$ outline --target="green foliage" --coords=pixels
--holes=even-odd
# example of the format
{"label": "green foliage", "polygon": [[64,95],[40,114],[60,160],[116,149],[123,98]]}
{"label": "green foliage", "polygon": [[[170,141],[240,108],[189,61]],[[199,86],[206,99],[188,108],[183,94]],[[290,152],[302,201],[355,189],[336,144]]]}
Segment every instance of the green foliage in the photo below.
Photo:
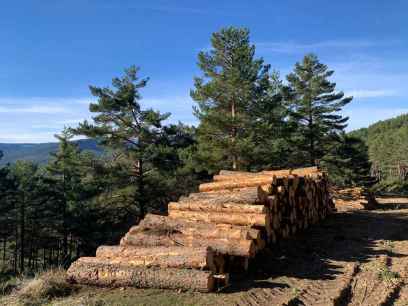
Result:
{"label": "green foliage", "polygon": [[332,182],[339,186],[364,186],[369,187],[374,184],[374,179],[370,176],[371,164],[368,158],[368,149],[366,143],[359,138],[342,133],[339,138],[339,142],[334,143],[329,152],[325,155],[321,164],[328,172]]}
{"label": "green foliage", "polygon": [[[171,115],[149,109],[143,110],[138,102],[141,98],[139,90],[147,85],[147,79],[139,80],[137,67],[131,67],[125,71],[125,75],[121,78],[114,78],[112,82],[113,88],[101,88],[90,86],[91,92],[98,99],[97,103],[91,103],[89,109],[94,114],[93,123],[83,122],[73,131],[77,134],[97,139],[101,144],[112,149],[122,156],[119,161],[119,181],[128,180],[128,187],[121,189],[121,194],[131,200],[138,211],[138,215],[142,218],[153,202],[149,199],[149,188],[153,178],[150,174],[155,172],[156,155],[151,153],[160,147],[160,142],[165,132],[161,123]],[[133,179],[136,184],[130,184]]]}
{"label": "green foliage", "polygon": [[197,77],[194,81],[195,89],[191,91],[191,96],[198,103],[194,113],[201,122],[197,132],[198,136],[197,159],[200,164],[205,164],[210,173],[222,168],[242,169],[248,166],[248,157],[254,149],[254,144],[251,138],[251,109],[256,109],[256,102],[263,98],[269,86],[269,65],[265,65],[263,59],[255,59],[255,46],[250,44],[249,31],[244,29],[229,27],[213,34],[211,40],[212,49],[208,52],[200,52],[198,56],[198,64],[203,73],[203,77]]}
{"label": "green foliage", "polygon": [[338,134],[343,131],[347,124],[348,117],[342,117],[339,113],[343,107],[351,101],[353,97],[344,97],[344,92],[335,92],[335,84],[328,79],[333,76],[334,70],[329,70],[327,66],[321,63],[315,55],[309,54],[304,57],[302,62],[296,63],[294,71],[287,76],[287,80],[289,84],[289,120],[296,128],[292,140],[293,144],[296,148],[295,155],[295,160],[303,164],[315,165],[316,161],[322,159],[329,150],[333,143],[338,141]]}
{"label": "green foliage", "polygon": [[360,129],[352,132],[350,134],[365,140],[369,148],[369,155],[370,159],[373,163],[378,164],[382,169],[390,166],[395,166],[398,162],[407,163],[408,159],[406,153],[408,149],[408,143],[407,139],[408,131],[408,113],[394,118],[378,122],[364,129]]}

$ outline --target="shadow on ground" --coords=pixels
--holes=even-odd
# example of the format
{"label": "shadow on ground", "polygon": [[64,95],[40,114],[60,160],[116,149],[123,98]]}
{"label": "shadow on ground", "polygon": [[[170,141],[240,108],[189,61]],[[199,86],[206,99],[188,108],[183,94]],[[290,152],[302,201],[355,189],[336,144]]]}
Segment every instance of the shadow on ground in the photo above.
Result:
{"label": "shadow on ground", "polygon": [[[395,211],[361,211],[357,211],[337,213],[330,216],[326,220],[291,239],[281,242],[262,253],[252,262],[248,274],[244,277],[237,275],[232,280],[233,285],[222,292],[229,293],[241,291],[247,291],[253,288],[273,288],[285,286],[281,283],[273,282],[277,278],[282,277],[323,281],[335,279],[337,275],[342,273],[341,268],[335,262],[352,262],[363,263],[381,255],[385,255],[391,259],[397,257],[401,258],[407,256],[395,252],[390,248],[378,246],[380,245],[408,239],[408,212]],[[395,207],[400,209],[403,204],[408,208],[408,203],[397,203]],[[393,208],[387,205],[388,210]]]}

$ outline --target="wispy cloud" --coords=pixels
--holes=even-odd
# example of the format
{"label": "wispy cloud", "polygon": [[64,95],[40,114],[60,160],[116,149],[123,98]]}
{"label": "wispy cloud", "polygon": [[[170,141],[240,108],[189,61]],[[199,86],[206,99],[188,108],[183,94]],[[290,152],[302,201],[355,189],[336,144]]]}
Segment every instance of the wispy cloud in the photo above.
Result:
{"label": "wispy cloud", "polygon": [[349,91],[345,94],[353,96],[355,98],[362,98],[360,99],[372,98],[389,97],[398,96],[398,91],[394,90],[386,89],[382,89],[384,90],[355,90]]}
{"label": "wispy cloud", "polygon": [[53,114],[68,113],[71,111],[70,110],[64,107],[60,106],[49,106],[33,105],[35,106],[23,107],[4,107],[0,106],[0,113],[28,113],[47,114]]}
{"label": "wispy cloud", "polygon": [[75,112],[79,108],[83,108],[83,105],[90,103],[90,99],[86,98],[72,98],[50,97],[43,97],[15,98],[4,97],[0,99],[0,113],[25,113],[48,114],[55,114],[70,113]]}
{"label": "wispy cloud", "polygon": [[316,52],[322,50],[343,49],[347,49],[351,48],[356,49],[368,48],[371,47],[388,45],[398,43],[395,41],[386,42],[382,41],[354,40],[325,40],[327,41],[311,42],[312,43],[290,41],[282,42],[260,42],[256,43],[257,48],[258,52],[264,53],[267,52],[279,53],[292,54],[303,54],[309,52]]}

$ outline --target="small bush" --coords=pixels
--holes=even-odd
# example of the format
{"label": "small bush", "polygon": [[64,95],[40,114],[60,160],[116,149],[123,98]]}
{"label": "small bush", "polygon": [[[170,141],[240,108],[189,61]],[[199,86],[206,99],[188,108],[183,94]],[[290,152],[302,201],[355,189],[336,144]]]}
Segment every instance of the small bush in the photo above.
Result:
{"label": "small bush", "polygon": [[378,278],[382,281],[389,282],[393,282],[400,278],[400,275],[396,272],[392,271],[386,266],[380,268],[378,274]]}
{"label": "small bush", "polygon": [[21,286],[15,293],[15,298],[21,305],[30,306],[40,305],[54,298],[67,296],[72,292],[73,286],[66,281],[66,272],[61,269],[54,269],[46,272],[30,280],[23,282]]}

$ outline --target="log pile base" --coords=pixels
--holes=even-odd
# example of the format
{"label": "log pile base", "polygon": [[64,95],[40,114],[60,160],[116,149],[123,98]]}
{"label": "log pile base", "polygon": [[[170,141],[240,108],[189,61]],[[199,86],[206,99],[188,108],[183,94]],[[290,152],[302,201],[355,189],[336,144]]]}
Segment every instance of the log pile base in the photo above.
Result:
{"label": "log pile base", "polygon": [[[162,268],[150,267],[151,268],[121,264],[110,263],[108,259],[103,261],[90,257],[83,257],[73,263],[67,272],[69,282],[91,285],[117,287],[130,286],[140,288],[180,289],[189,290],[193,290],[201,292],[212,292],[215,288],[216,282],[212,272],[192,269]],[[224,283],[228,281],[228,277],[224,277]],[[217,278],[217,282],[220,283],[220,278]]]}
{"label": "log pile base", "polygon": [[119,246],[101,246],[96,253],[96,257],[84,257],[74,262],[68,270],[69,281],[86,284],[104,286],[133,286],[143,288],[162,288],[192,290],[207,292],[228,285],[230,272],[246,272],[250,260],[268,244],[271,248],[278,240],[287,238],[323,219],[335,209],[329,191],[327,176],[314,167],[300,169],[290,170],[264,171],[257,173],[230,171],[224,170],[214,177],[214,181],[199,185],[200,192],[192,194],[168,205],[168,216],[162,216],[149,214],[137,226],[133,226],[121,240]]}

